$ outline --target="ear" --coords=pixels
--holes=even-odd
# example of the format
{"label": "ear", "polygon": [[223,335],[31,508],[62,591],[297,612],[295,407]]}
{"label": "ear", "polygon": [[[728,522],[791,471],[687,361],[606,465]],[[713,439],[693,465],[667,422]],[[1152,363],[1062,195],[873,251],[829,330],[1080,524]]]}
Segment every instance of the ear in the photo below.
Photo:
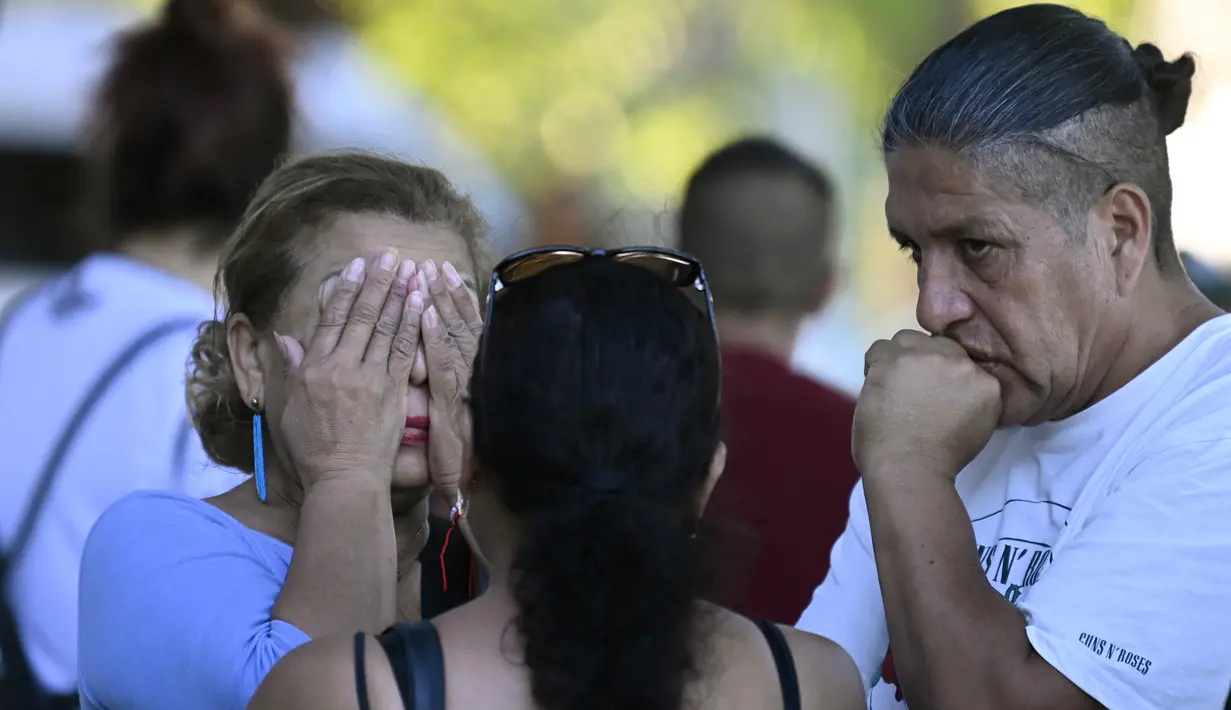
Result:
{"label": "ear", "polygon": [[1155,236],[1152,232],[1152,209],[1149,199],[1139,186],[1129,183],[1121,183],[1112,187],[1099,202],[1093,215],[1097,223],[1092,231],[1099,233],[1107,240],[1107,249],[1110,256],[1119,293],[1126,294],[1134,288],[1146,266],[1154,262],[1153,245]]}
{"label": "ear", "polygon": [[245,403],[251,403],[254,399],[260,403],[265,403],[265,371],[262,366],[261,341],[255,329],[244,314],[235,314],[227,320],[227,341],[232,370],[239,390]]}
{"label": "ear", "polygon": [[837,289],[839,280],[839,270],[830,261],[824,267],[814,295],[810,313],[816,314],[822,311],[829,303]]}
{"label": "ear", "polygon": [[725,469],[727,458],[727,448],[724,442],[719,442],[712,457],[707,477],[700,495],[696,512],[698,520],[702,516],[714,489],[721,477]]}

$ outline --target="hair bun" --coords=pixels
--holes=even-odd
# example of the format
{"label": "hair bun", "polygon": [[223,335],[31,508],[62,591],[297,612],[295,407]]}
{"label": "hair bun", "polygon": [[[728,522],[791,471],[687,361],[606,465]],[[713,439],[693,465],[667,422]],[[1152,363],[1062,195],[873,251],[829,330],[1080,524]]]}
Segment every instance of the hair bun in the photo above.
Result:
{"label": "hair bun", "polygon": [[1158,109],[1161,129],[1164,135],[1169,135],[1183,125],[1192,91],[1192,79],[1196,69],[1193,53],[1186,53],[1174,61],[1167,61],[1158,47],[1150,43],[1144,43],[1133,49],[1133,56],[1142,72],[1147,83],[1154,95]]}

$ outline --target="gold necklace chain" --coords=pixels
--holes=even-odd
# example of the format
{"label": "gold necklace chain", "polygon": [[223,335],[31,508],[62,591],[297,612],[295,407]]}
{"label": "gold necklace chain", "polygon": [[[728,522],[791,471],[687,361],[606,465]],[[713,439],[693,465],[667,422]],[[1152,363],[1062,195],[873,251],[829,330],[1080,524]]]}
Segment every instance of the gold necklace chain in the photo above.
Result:
{"label": "gold necklace chain", "polygon": [[408,553],[415,543],[429,527],[429,522],[425,519],[414,536],[410,540],[398,553],[397,560],[397,576],[399,579],[405,574],[406,570],[402,566],[403,557]]}

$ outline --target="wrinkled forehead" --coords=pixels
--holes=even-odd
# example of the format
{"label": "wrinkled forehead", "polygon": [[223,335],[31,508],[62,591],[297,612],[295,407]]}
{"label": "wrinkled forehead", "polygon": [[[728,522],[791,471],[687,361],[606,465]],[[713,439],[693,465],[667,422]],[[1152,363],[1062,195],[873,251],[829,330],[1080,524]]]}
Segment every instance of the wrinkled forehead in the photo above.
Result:
{"label": "wrinkled forehead", "polygon": [[965,226],[976,226],[1006,232],[1018,232],[1037,218],[1038,208],[1026,202],[1014,187],[992,171],[984,169],[968,157],[940,148],[904,148],[889,155],[886,160],[889,188],[885,206],[886,217],[891,231],[921,240],[932,234],[943,233]]}

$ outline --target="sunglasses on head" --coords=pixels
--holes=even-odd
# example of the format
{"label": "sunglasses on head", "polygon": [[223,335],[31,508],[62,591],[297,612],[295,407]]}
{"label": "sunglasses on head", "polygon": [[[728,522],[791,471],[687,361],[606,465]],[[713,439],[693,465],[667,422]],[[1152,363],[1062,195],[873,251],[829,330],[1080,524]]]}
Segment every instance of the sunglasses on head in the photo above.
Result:
{"label": "sunglasses on head", "polygon": [[545,246],[518,252],[503,259],[493,270],[487,304],[487,323],[492,317],[493,305],[500,291],[512,284],[538,275],[554,267],[590,258],[605,258],[645,269],[661,279],[677,287],[714,323],[712,300],[702,265],[696,258],[684,252],[659,247],[633,247],[609,250],[605,249],[589,249],[571,246]]}
{"label": "sunglasses on head", "polygon": [[590,249],[573,246],[544,246],[515,253],[501,260],[493,270],[488,296],[485,323],[491,323],[496,300],[503,289],[520,281],[531,278],[555,267],[591,258],[605,258],[647,270],[664,281],[679,288],[707,317],[716,340],[718,335],[711,294],[701,263],[691,255],[677,250],[655,247],[632,247],[616,249]]}

